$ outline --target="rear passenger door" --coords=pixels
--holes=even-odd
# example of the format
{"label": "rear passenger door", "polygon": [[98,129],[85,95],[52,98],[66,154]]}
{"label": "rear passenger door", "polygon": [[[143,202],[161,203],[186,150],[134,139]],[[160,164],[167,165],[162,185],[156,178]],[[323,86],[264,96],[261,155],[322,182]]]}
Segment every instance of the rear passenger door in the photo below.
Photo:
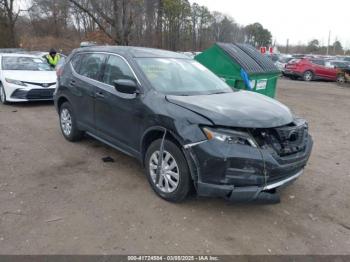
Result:
{"label": "rear passenger door", "polygon": [[312,66],[313,70],[316,76],[319,77],[323,78],[324,76],[323,68],[322,65],[321,67],[322,63],[321,61],[316,59],[312,59],[311,61],[310,59]]}
{"label": "rear passenger door", "polygon": [[141,128],[141,114],[142,108],[141,95],[120,93],[114,87],[114,81],[120,79],[130,79],[137,82],[136,78],[127,62],[120,56],[111,54],[106,63],[102,80],[104,84],[98,87],[95,103],[95,116],[96,126],[101,136],[105,139],[126,152],[136,156],[139,150],[139,141],[141,136],[140,132]]}
{"label": "rear passenger door", "polygon": [[81,58],[73,58],[72,63],[73,69],[76,71],[69,83],[69,88],[73,96],[73,105],[75,112],[77,116],[78,122],[82,129],[89,131],[94,130],[95,126],[94,115],[94,103],[96,92],[96,88],[101,84],[101,80],[104,64],[106,60],[107,56],[106,54],[96,53],[88,53],[84,54],[80,54]]}

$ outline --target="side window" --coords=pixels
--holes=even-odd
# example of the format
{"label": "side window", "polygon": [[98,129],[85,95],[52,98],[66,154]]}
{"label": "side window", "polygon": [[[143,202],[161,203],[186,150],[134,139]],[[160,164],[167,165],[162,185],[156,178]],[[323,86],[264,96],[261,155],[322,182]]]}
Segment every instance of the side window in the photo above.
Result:
{"label": "side window", "polygon": [[322,66],[325,66],[325,61],[323,60],[318,60],[318,64]]}
{"label": "side window", "polygon": [[321,60],[311,60],[312,63],[318,65],[325,66],[325,61]]}
{"label": "side window", "polygon": [[101,73],[102,67],[105,60],[106,56],[105,54],[101,54],[95,53],[97,54],[87,54],[82,57],[80,64],[81,64],[78,73],[83,76],[96,80],[100,80],[99,77]]}
{"label": "side window", "polygon": [[117,56],[113,55],[111,55],[108,60],[106,64],[102,82],[103,82],[107,84],[112,85],[115,80],[122,79],[129,79],[133,80],[135,79],[133,74],[129,67],[123,59]]}
{"label": "side window", "polygon": [[76,54],[71,60],[71,62],[72,66],[75,71],[75,72],[79,72],[80,60],[81,62],[82,55],[80,54]]}

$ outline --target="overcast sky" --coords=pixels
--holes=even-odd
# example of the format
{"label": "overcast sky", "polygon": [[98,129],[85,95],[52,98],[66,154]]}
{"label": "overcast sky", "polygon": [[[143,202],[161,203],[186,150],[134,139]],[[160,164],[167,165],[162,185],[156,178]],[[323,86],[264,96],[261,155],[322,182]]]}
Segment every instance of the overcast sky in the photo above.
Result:
{"label": "overcast sky", "polygon": [[306,43],[315,38],[320,40],[322,44],[327,45],[329,31],[331,31],[331,42],[334,42],[336,38],[340,41],[344,47],[350,48],[350,0],[271,0],[266,1],[252,0],[190,0],[191,3],[195,2],[208,7],[210,11],[218,11],[232,16],[238,24],[245,25],[256,22],[260,22],[263,26],[271,31],[273,38],[279,44],[285,45],[288,38],[291,44]]}

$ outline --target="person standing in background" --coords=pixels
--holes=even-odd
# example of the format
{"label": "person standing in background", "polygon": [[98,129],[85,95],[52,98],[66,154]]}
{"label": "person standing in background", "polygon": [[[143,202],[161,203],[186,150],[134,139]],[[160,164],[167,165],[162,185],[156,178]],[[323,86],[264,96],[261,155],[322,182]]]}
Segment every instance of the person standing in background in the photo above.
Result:
{"label": "person standing in background", "polygon": [[57,54],[56,50],[52,48],[49,53],[49,54],[45,56],[46,59],[49,64],[52,68],[55,68],[58,63],[60,59],[60,55],[58,54]]}

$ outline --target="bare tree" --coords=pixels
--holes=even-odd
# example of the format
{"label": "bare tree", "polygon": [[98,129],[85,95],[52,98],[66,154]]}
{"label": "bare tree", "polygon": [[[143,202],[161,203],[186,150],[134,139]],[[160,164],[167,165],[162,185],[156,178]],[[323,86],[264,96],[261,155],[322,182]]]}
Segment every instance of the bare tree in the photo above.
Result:
{"label": "bare tree", "polygon": [[131,33],[131,27],[133,23],[133,17],[130,6],[130,1],[126,0],[100,0],[102,1],[95,0],[85,1],[73,0],[69,0],[72,4],[78,8],[83,12],[88,15],[107,36],[117,44],[124,45],[129,45],[129,37]]}
{"label": "bare tree", "polygon": [[[237,24],[233,18],[218,12],[210,12],[207,7],[196,4],[190,4],[189,0],[30,0],[32,7],[26,16],[21,16],[20,23],[16,23],[22,28],[13,28],[19,13],[13,11],[15,0],[0,0],[0,34],[4,33],[0,40],[0,44],[5,41],[6,36],[16,36],[14,31],[20,32],[21,43],[26,43],[29,48],[42,48],[50,45],[62,47],[66,50],[76,47],[78,43],[85,40],[111,44],[146,46],[178,50],[187,50],[200,51],[219,41],[229,42],[236,41],[241,42],[245,41],[269,43],[271,37],[268,33],[252,35],[252,31]],[[15,46],[13,37],[11,41],[11,46]],[[22,41],[23,37],[27,41]]]}
{"label": "bare tree", "polygon": [[1,36],[5,38],[5,43],[2,44],[5,46],[12,47],[16,47],[17,45],[15,30],[15,25],[19,15],[22,10],[17,10],[19,11],[15,12],[14,7],[14,0],[0,0],[0,18],[4,28],[3,27],[4,36]]}

